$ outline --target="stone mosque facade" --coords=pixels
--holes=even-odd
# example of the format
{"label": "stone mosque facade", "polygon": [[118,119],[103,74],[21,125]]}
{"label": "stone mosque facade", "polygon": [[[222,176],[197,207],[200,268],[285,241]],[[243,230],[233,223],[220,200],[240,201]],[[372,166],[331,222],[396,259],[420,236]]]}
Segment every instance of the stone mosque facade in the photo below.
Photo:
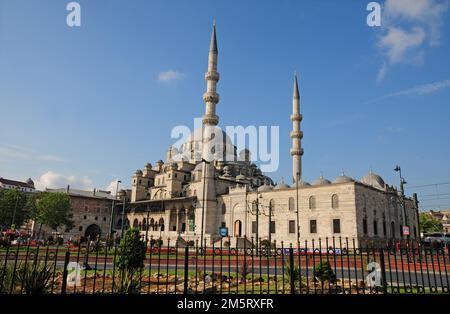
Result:
{"label": "stone mosque facade", "polygon": [[[291,138],[292,176],[295,182],[290,186],[282,181],[276,184],[251,161],[251,152],[245,149],[239,153],[227,134],[217,127],[220,118],[215,113],[219,98],[216,87],[220,77],[217,71],[218,53],[215,24],[211,36],[207,71],[205,75],[207,89],[203,96],[206,107],[202,128],[195,130],[184,144],[178,149],[169,147],[165,161],[160,160],[154,165],[147,163],[142,170],[137,170],[132,177],[131,202],[127,218],[130,226],[140,229],[143,236],[162,239],[164,244],[184,243],[202,239],[208,246],[218,242],[223,237],[233,245],[252,238],[286,244],[336,237],[355,239],[383,240],[403,238],[403,226],[409,226],[411,239],[418,236],[417,202],[405,196],[403,203],[401,193],[395,188],[386,184],[380,176],[371,172],[358,181],[343,174],[331,181],[322,176],[310,183],[303,180],[301,159],[304,152],[301,146],[302,139],[299,89],[296,75],[294,79],[291,122],[292,126]],[[216,136],[220,139],[211,151],[207,149],[208,142]]]}

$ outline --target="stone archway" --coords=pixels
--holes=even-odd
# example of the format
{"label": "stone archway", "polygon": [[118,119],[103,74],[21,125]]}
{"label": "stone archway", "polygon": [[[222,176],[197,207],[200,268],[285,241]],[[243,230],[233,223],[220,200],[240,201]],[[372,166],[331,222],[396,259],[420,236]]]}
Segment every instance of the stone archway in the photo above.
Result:
{"label": "stone archway", "polygon": [[94,240],[101,236],[101,228],[97,225],[95,224],[91,224],[86,228],[85,235],[86,238]]}

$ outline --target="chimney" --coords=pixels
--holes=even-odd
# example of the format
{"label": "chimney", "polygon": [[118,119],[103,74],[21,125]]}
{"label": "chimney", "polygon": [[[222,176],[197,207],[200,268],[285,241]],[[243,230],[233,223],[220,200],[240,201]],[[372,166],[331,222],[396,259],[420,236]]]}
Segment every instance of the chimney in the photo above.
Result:
{"label": "chimney", "polygon": [[69,195],[70,185],[67,185],[66,191],[67,195],[68,193]]}
{"label": "chimney", "polygon": [[93,196],[97,195],[96,194],[96,189],[94,187],[93,192]]}

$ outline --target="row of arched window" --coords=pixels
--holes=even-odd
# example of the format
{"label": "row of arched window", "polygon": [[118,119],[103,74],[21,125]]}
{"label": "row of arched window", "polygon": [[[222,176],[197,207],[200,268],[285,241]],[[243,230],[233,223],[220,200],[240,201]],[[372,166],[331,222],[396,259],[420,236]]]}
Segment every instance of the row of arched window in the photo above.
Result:
{"label": "row of arched window", "polygon": [[[337,194],[333,194],[331,197],[331,206],[334,210],[339,208],[339,198]],[[308,200],[308,206],[310,210],[316,209],[317,205],[315,196],[310,196]],[[296,208],[296,202],[294,197],[290,197],[288,200],[288,205],[289,211],[294,211]],[[275,202],[272,198],[269,202],[269,207],[272,211],[275,207]],[[226,214],[225,204],[222,204],[222,214]],[[256,201],[253,201],[252,205],[252,209],[255,210],[256,208]]]}
{"label": "row of arched window", "polygon": [[144,218],[141,223],[136,217],[133,222],[133,228],[137,228],[141,231],[164,231],[165,226],[164,223],[164,219],[160,217],[159,221],[157,221],[152,218],[150,219],[148,223],[147,222],[146,218]]}

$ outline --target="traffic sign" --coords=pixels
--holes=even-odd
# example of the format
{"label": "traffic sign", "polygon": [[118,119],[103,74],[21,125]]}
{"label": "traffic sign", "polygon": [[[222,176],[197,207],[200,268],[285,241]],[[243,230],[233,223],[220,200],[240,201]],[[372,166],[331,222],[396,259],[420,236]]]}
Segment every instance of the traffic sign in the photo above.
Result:
{"label": "traffic sign", "polygon": [[410,231],[408,226],[403,226],[403,235],[406,236],[410,235]]}
{"label": "traffic sign", "polygon": [[226,227],[221,227],[219,230],[219,234],[223,237],[229,236],[228,235],[228,228]]}

